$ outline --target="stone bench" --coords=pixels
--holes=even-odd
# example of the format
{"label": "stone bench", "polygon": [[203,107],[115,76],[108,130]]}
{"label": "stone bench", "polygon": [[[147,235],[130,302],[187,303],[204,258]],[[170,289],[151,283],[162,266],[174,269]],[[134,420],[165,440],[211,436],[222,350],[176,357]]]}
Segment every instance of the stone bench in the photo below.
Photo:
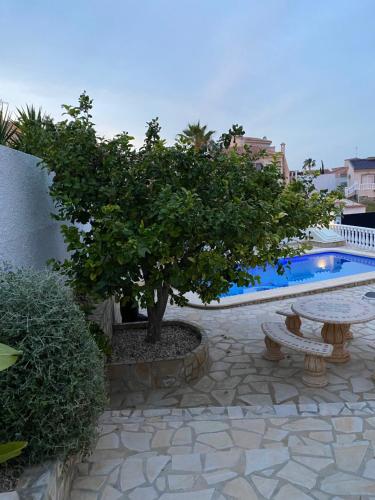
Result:
{"label": "stone bench", "polygon": [[300,329],[301,327],[301,320],[299,315],[295,313],[289,308],[288,309],[284,309],[278,310],[275,312],[280,315],[285,316],[285,324],[288,330],[295,335],[300,337],[304,337]]}
{"label": "stone bench", "polygon": [[281,351],[281,345],[305,354],[304,363],[304,373],[302,379],[307,386],[314,387],[325,387],[328,383],[326,372],[325,357],[329,357],[332,353],[333,349],[332,345],[319,342],[312,340],[299,337],[289,331],[282,323],[274,322],[267,322],[262,324],[262,328],[265,338],[266,349],[263,354],[264,358],[271,361],[278,361],[286,357]]}

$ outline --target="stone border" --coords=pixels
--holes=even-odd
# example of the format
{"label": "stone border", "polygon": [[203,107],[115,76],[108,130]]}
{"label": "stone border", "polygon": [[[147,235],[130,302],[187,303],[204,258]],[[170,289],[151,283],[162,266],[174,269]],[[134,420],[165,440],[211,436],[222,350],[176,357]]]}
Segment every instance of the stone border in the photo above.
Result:
{"label": "stone border", "polygon": [[0,493],[0,500],[69,500],[71,486],[75,475],[76,464],[80,461],[77,457],[72,457],[64,463],[60,461],[47,462],[38,466],[27,467],[19,479],[16,490],[14,491]]}
{"label": "stone border", "polygon": [[[163,321],[163,326],[182,326],[187,328],[200,340],[200,344],[193,350],[185,355],[169,359],[157,359],[149,361],[116,362],[107,364],[107,372],[111,387],[111,391],[139,390],[150,389],[179,387],[186,384],[197,380],[207,373],[209,366],[209,354],[208,339],[204,330],[199,326],[189,322],[188,321]],[[129,323],[115,324],[113,328],[115,333],[129,326],[132,328],[143,329],[147,326],[147,322],[140,322],[136,323]]]}
{"label": "stone border", "polygon": [[282,404],[266,406],[229,406],[217,407],[213,406],[190,408],[167,408],[141,409],[112,410],[104,412],[100,419],[100,423],[114,423],[117,417],[120,424],[125,418],[127,422],[143,422],[150,418],[154,420],[169,421],[202,420],[249,419],[254,419],[272,417],[317,416],[371,416],[375,414],[375,400],[360,402],[351,402],[292,404]]}
{"label": "stone border", "polygon": [[[375,283],[375,271],[372,272],[362,273],[329,280],[278,288],[271,290],[249,294],[238,295],[221,298],[220,303],[212,304],[204,304],[195,294],[189,293],[185,295],[189,301],[187,307],[199,309],[214,310],[231,308],[263,303],[279,300],[283,300],[291,298],[328,292],[340,289],[366,285]],[[359,250],[350,248],[344,248],[340,247],[340,249],[330,247],[328,248],[317,248],[307,251],[306,254],[311,254],[331,251],[337,253],[348,254],[375,258],[374,253]]]}

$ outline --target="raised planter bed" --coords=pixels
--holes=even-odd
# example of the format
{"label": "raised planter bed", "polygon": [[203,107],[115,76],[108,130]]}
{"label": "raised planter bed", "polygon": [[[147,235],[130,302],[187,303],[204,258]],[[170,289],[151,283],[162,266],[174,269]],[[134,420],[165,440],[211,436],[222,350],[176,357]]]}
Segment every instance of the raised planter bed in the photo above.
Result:
{"label": "raised planter bed", "polygon": [[19,479],[16,490],[7,492],[0,493],[0,500],[69,500],[71,485],[75,472],[76,464],[80,461],[76,458],[72,458],[64,463],[59,461],[55,461],[40,465],[26,468]]}
{"label": "raised planter bed", "polygon": [[[199,341],[198,346],[186,354],[167,359],[154,359],[150,361],[122,361],[112,362],[107,365],[108,376],[111,386],[111,392],[126,390],[133,391],[149,389],[178,387],[199,379],[207,372],[209,365],[209,360],[208,341],[205,332],[200,328],[190,323],[181,321],[165,321],[162,326],[177,326],[186,328],[190,334],[195,336]],[[147,326],[147,322],[139,322],[141,323],[114,324],[114,336],[119,334],[127,328],[136,329],[145,329]]]}

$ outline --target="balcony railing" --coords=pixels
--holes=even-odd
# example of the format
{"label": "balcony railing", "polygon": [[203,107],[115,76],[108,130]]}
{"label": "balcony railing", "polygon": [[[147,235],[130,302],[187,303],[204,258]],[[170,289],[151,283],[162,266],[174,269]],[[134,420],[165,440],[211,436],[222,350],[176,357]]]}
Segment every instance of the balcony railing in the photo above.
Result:
{"label": "balcony railing", "polygon": [[359,193],[366,191],[375,191],[375,183],[354,183],[354,184],[346,188],[345,189],[345,195],[346,197],[350,197]]}
{"label": "balcony railing", "polygon": [[340,224],[330,224],[330,229],[336,232],[346,240],[347,244],[363,249],[375,251],[375,229],[371,228],[362,227]]}

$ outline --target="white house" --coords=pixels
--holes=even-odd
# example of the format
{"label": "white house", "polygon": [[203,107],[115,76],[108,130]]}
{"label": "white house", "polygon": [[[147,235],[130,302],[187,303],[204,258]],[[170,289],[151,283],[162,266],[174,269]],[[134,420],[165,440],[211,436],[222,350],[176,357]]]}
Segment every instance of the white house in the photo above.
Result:
{"label": "white house", "polygon": [[345,192],[347,197],[357,196],[357,198],[362,197],[375,198],[375,157],[369,157],[365,159],[355,158],[345,160],[345,165],[348,169],[348,185]]}

